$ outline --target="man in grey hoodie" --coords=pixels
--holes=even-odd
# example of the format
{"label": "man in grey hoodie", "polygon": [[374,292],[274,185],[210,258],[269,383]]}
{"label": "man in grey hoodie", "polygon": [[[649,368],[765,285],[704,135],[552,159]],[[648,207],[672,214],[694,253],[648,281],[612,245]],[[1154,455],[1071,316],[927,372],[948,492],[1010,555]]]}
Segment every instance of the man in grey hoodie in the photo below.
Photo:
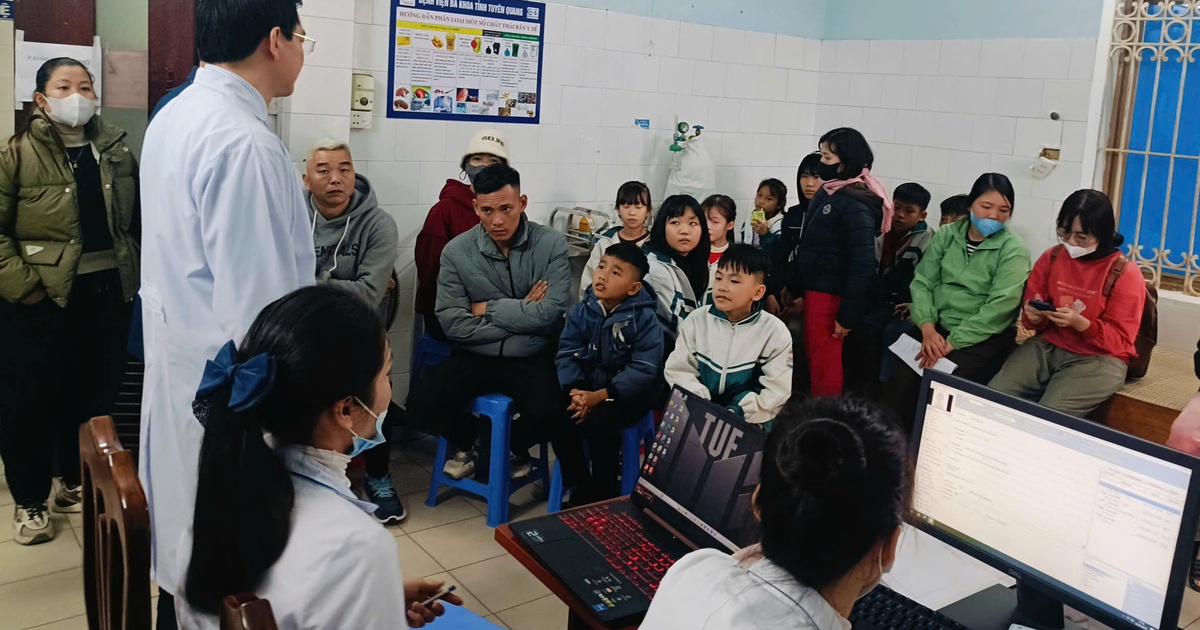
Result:
{"label": "man in grey hoodie", "polygon": [[[341,288],[359,297],[374,307],[380,307],[389,289],[395,290],[391,283],[399,245],[397,227],[393,218],[379,207],[369,181],[356,173],[349,147],[344,141],[328,140],[316,143],[308,153],[304,180],[315,249],[317,283]],[[403,520],[406,514],[390,480],[389,467],[389,448],[386,443],[365,453],[367,473],[366,489],[369,500],[379,506],[374,515],[379,522],[386,524]],[[398,408],[390,413],[384,433],[385,438],[398,414]]]}

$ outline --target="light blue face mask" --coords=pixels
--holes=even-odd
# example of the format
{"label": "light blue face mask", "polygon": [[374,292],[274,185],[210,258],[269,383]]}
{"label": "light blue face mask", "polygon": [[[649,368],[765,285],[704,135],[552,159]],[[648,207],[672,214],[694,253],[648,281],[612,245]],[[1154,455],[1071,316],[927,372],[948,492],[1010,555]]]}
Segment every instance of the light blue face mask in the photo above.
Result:
{"label": "light blue face mask", "polygon": [[352,449],[349,455],[352,458],[357,456],[370,449],[385,443],[385,437],[383,431],[383,426],[387,413],[387,409],[382,413],[377,415],[366,405],[355,396],[355,401],[369,414],[376,420],[376,429],[375,436],[370,439],[362,438],[351,429],[352,437]]}
{"label": "light blue face mask", "polygon": [[975,229],[986,238],[991,236],[1005,229],[1005,224],[999,221],[992,219],[981,219],[971,211],[970,218],[971,222]]}

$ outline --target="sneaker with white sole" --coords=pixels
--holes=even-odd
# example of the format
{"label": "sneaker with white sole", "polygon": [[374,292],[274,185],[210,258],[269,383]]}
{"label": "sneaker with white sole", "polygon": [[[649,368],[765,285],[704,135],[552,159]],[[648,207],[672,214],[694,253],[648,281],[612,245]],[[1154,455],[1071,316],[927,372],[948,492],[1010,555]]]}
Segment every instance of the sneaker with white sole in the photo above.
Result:
{"label": "sneaker with white sole", "polygon": [[70,486],[64,483],[61,478],[55,478],[53,484],[53,498],[50,505],[50,509],[54,512],[59,513],[82,513],[83,509],[82,500],[82,485]]}
{"label": "sneaker with white sole", "polygon": [[13,523],[14,531],[14,540],[20,545],[34,545],[48,542],[54,539],[57,532],[54,524],[51,520],[43,504],[33,503],[15,507]]}
{"label": "sneaker with white sole", "polygon": [[399,523],[407,517],[403,504],[398,497],[389,476],[378,478],[367,476],[365,485],[366,489],[367,499],[378,506],[373,515],[376,520],[382,524]]}
{"label": "sneaker with white sole", "polygon": [[452,479],[459,480],[473,476],[475,472],[477,455],[469,452],[459,452],[452,458],[446,461],[443,471],[446,475]]}
{"label": "sneaker with white sole", "polygon": [[519,479],[528,476],[532,471],[532,465],[530,459],[527,457],[515,454],[510,455],[510,479]]}

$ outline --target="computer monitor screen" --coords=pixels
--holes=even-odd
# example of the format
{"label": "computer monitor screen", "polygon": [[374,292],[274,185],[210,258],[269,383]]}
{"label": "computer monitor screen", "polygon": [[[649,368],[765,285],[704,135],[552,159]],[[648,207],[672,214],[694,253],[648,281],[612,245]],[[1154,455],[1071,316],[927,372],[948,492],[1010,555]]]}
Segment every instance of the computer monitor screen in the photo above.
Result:
{"label": "computer monitor screen", "polygon": [[708,401],[677,388],[672,393],[654,442],[644,461],[641,475],[633,495],[634,503],[657,516],[697,546],[719,548],[733,551],[758,541],[759,526],[751,507],[751,498],[758,481],[766,433],[729,411]]}
{"label": "computer monitor screen", "polygon": [[917,453],[912,515],[913,524],[1032,585],[1035,589],[1118,627],[1157,629],[1176,626],[1196,524],[1195,465],[1186,457],[1162,447],[928,370],[914,437]]}

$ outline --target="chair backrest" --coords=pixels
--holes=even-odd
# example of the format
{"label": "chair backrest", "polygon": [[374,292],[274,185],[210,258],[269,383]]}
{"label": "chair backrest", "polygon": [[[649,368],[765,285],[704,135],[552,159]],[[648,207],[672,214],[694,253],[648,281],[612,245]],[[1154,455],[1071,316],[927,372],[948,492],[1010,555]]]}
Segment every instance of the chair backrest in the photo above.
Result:
{"label": "chair backrest", "polygon": [[150,519],[146,498],[137,476],[137,468],[131,453],[123,449],[116,435],[112,418],[105,416],[92,419],[80,427],[80,450],[84,515],[84,571],[86,608],[90,629],[115,630],[149,628],[151,623],[150,579]]}
{"label": "chair backrest", "polygon": [[220,630],[278,630],[271,606],[268,600],[260,599],[253,594],[229,595],[224,599],[220,617]]}

